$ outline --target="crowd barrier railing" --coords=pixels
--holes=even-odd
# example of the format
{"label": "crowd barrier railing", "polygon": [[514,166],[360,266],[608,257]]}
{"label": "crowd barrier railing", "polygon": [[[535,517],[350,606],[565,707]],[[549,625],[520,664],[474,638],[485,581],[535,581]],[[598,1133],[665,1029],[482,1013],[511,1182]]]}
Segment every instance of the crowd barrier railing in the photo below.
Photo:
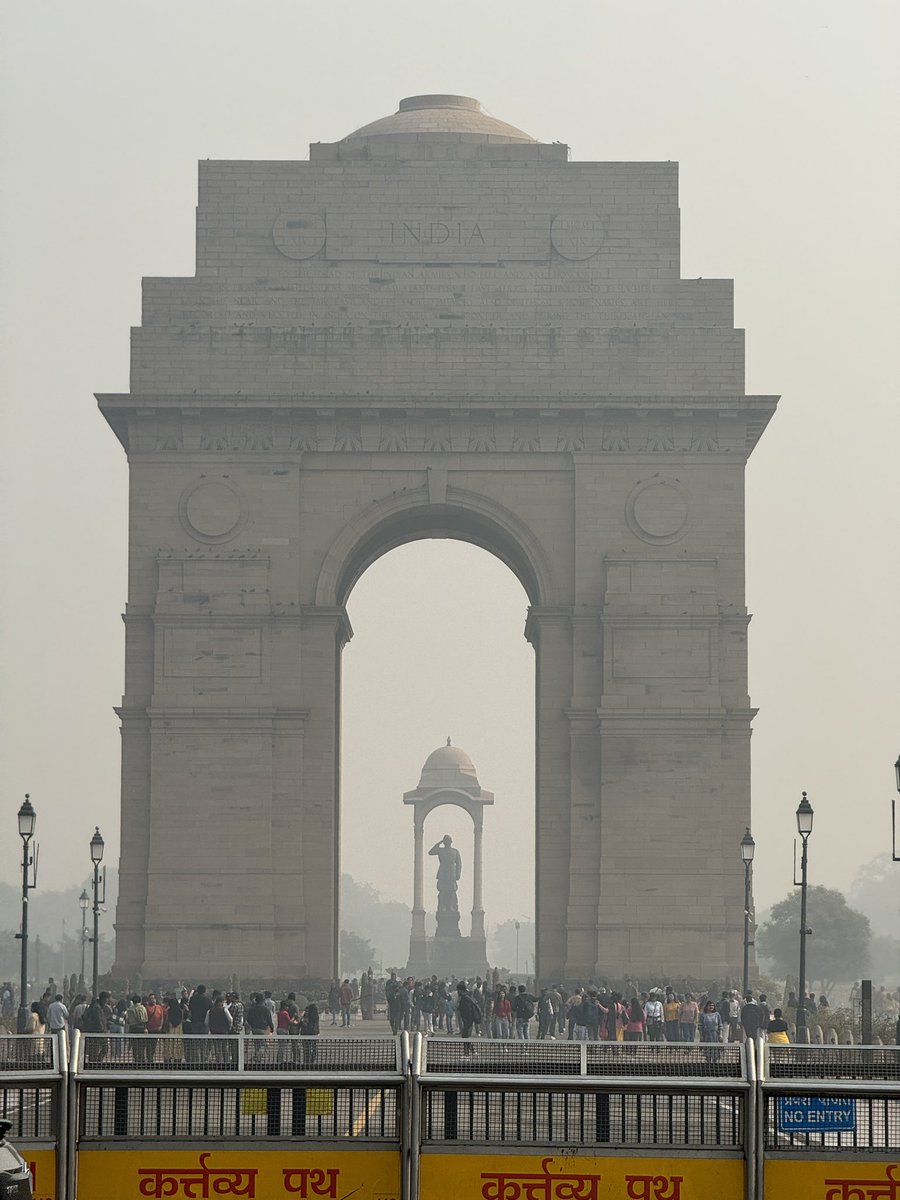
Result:
{"label": "crowd barrier railing", "polygon": [[0,1119],[11,1122],[10,1137],[31,1168],[34,1200],[61,1200],[65,1196],[67,1145],[69,1126],[66,1116],[69,1079],[68,1045],[65,1034],[23,1035],[0,1035]]}
{"label": "crowd barrier railing", "polygon": [[764,1200],[900,1200],[900,1047],[819,1045],[599,1043],[408,1037],[335,1038],[76,1034],[70,1056],[65,1036],[0,1036],[0,1117],[12,1123],[11,1137],[33,1168],[36,1200],[119,1200],[129,1197],[342,1197],[352,1193],[387,1200],[434,1200],[462,1194],[487,1200],[685,1200],[689,1197]]}
{"label": "crowd barrier railing", "polygon": [[608,1196],[627,1196],[639,1200],[677,1200],[685,1196],[753,1198],[756,1180],[756,1065],[754,1045],[699,1045],[424,1039],[417,1035],[412,1051],[412,1192],[423,1200],[443,1200],[450,1194],[491,1200],[599,1200]]}
{"label": "crowd barrier railing", "polygon": [[143,1035],[117,1036],[77,1034],[73,1057],[68,1125],[77,1134],[70,1141],[67,1200],[121,1200],[125,1197],[236,1196],[343,1197],[357,1192],[409,1200],[409,1037],[331,1038],[186,1035],[182,1037]]}
{"label": "crowd barrier railing", "polygon": [[759,1044],[760,1067],[758,1145],[758,1200],[796,1200],[797,1196],[815,1200],[900,1200],[900,1046],[769,1045]]}

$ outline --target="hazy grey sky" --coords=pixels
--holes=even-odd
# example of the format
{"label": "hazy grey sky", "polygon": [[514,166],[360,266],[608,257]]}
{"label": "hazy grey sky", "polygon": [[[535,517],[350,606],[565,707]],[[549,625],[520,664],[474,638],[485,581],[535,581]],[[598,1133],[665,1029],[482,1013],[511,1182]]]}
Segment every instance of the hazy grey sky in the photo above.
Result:
{"label": "hazy grey sky", "polygon": [[[751,611],[751,698],[760,709],[752,744],[757,900],[768,905],[789,889],[795,806],[806,788],[816,811],[810,879],[846,887],[859,864],[888,848],[892,765],[900,749],[898,303],[897,5],[889,0],[816,0],[581,2],[345,3],[319,7],[297,0],[22,1],[3,5],[0,31],[3,381],[2,796],[0,879],[17,878],[15,812],[26,790],[38,809],[44,886],[61,886],[86,876],[90,833],[99,822],[113,862],[118,852],[119,735],[112,708],[122,693],[127,483],[125,455],[94,407],[93,392],[128,389],[128,327],[140,323],[140,276],[193,275],[197,159],[304,158],[310,141],[330,141],[395,109],[401,96],[446,91],[477,96],[488,111],[544,140],[569,142],[576,160],[680,160],[684,277],[734,277],[737,323],[747,329],[747,391],[783,394],[781,407],[750,462],[748,481],[748,601]],[[469,752],[497,801],[486,832],[486,910],[490,922],[530,911],[533,867],[533,658],[522,636],[526,597],[509,571],[482,551],[453,543],[420,543],[392,552],[369,570],[350,598],[356,636],[345,653],[344,866],[392,898],[411,899],[411,821],[401,793],[416,786],[421,762],[448,734]],[[428,832],[462,834],[465,826],[437,816]]]}

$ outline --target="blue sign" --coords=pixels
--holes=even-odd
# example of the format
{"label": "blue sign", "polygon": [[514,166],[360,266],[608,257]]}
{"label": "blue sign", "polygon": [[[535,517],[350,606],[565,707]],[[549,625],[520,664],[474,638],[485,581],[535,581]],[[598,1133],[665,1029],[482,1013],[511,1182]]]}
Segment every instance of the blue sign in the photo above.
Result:
{"label": "blue sign", "polygon": [[778,1100],[778,1130],[783,1133],[799,1132],[854,1131],[856,1127],[856,1101],[850,1098],[815,1096],[780,1096]]}

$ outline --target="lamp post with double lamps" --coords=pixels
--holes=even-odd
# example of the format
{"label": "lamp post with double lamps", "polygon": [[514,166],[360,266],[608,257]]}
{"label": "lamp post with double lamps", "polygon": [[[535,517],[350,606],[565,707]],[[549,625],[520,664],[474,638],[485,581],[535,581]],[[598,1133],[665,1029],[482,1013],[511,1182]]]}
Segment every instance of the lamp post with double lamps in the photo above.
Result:
{"label": "lamp post with double lamps", "polygon": [[806,1044],[810,1041],[806,1015],[806,938],[812,932],[807,926],[807,894],[808,840],[813,828],[814,813],[807,797],[807,793],[803,791],[801,802],[796,811],[797,827],[802,841],[801,864],[801,878],[799,882],[801,890],[799,986],[796,1037],[797,1042]]}
{"label": "lamp post with double lamps", "polygon": [[98,995],[99,916],[101,904],[105,904],[106,898],[106,873],[104,867],[102,886],[103,894],[101,898],[100,865],[103,858],[104,848],[104,841],[99,831],[99,827],[95,827],[95,832],[90,842],[90,851],[93,868],[93,928],[92,985],[92,995],[95,999]]}
{"label": "lamp post with double lamps", "polygon": [[744,865],[744,927],[743,950],[743,995],[746,996],[749,990],[749,956],[751,941],[752,885],[752,866],[755,850],[755,843],[748,826],[745,833],[741,840],[740,845],[741,858]]}
{"label": "lamp post with double lamps", "polygon": [[29,847],[36,827],[36,813],[30,801],[30,797],[27,793],[17,815],[18,831],[23,843],[22,872],[22,905],[21,930],[17,936],[21,941],[19,1005],[17,1019],[17,1029],[20,1034],[27,1032],[28,1016],[27,990],[28,978],[27,950],[28,946],[28,893],[36,886],[37,872],[37,844],[32,855]]}
{"label": "lamp post with double lamps", "polygon": [[[900,862],[900,855],[897,851],[896,828],[896,800],[892,798],[892,859],[896,862]],[[900,792],[900,756],[899,754],[895,764],[895,773],[896,787],[899,794]]]}

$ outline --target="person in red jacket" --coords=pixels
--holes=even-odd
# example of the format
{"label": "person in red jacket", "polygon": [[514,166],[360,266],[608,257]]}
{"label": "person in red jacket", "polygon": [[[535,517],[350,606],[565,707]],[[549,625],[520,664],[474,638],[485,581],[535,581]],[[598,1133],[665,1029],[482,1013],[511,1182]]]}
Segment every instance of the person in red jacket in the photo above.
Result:
{"label": "person in red jacket", "polygon": [[492,1037],[509,1040],[511,1031],[511,1004],[505,988],[499,987],[495,996],[493,1006]]}
{"label": "person in red jacket", "polygon": [[341,1011],[341,1023],[343,1028],[349,1028],[351,1025],[351,1014],[353,999],[353,992],[348,979],[344,979],[339,990],[339,995]]}
{"label": "person in red jacket", "polygon": [[146,1007],[147,1014],[146,1031],[149,1036],[143,1046],[144,1060],[148,1064],[153,1061],[158,1038],[163,1029],[166,1014],[164,1008],[159,1002],[156,993],[150,993],[147,998]]}

